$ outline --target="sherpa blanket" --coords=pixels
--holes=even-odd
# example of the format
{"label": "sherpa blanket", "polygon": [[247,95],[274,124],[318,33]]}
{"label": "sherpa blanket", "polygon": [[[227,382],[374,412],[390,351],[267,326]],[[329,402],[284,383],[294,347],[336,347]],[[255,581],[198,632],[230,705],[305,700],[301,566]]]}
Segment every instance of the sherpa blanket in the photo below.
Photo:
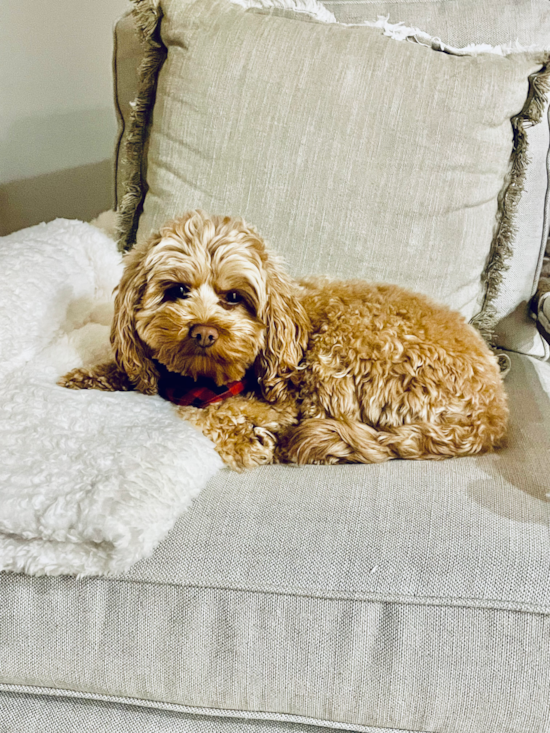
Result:
{"label": "sherpa blanket", "polygon": [[58,220],[0,238],[0,569],[40,575],[76,574],[89,575],[118,573],[150,554],[208,480],[222,465],[210,441],[176,415],[173,405],[159,398],[133,393],[111,393],[67,390],[56,385],[56,380],[68,370],[108,358],[113,289],[121,275],[121,259],[112,240],[101,230],[80,221]]}

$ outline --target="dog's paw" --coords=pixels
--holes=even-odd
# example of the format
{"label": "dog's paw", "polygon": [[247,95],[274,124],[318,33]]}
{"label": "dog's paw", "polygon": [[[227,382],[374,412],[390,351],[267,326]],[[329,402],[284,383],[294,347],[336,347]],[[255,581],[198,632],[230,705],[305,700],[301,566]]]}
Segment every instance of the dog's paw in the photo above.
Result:
{"label": "dog's paw", "polygon": [[234,409],[229,405],[213,405],[206,409],[191,407],[181,407],[177,410],[181,416],[195,426],[206,436],[212,440],[218,453],[226,465],[239,472],[255,467],[272,463],[276,444],[275,436],[268,427],[257,425],[238,410]]}
{"label": "dog's paw", "polygon": [[98,388],[96,386],[97,378],[88,370],[81,368],[76,368],[71,371],[62,377],[57,382],[57,384],[62,387],[75,390],[84,389],[91,389]]}
{"label": "dog's paw", "polygon": [[216,445],[216,449],[225,463],[233,469],[240,472],[245,470],[272,463],[273,459],[276,441],[273,435],[263,428],[256,427],[249,425],[247,430],[240,430],[235,434],[218,441]]}
{"label": "dog's paw", "polygon": [[90,369],[82,368],[77,368],[71,371],[59,379],[57,384],[62,387],[75,390],[86,389],[92,389],[104,391],[128,391],[133,389],[125,373],[121,372],[114,363],[106,363],[94,367]]}

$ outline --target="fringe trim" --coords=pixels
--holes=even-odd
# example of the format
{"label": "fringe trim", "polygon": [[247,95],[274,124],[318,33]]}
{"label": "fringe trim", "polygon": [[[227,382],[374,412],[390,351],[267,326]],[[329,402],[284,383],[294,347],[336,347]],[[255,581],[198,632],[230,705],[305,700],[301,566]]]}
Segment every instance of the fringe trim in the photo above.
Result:
{"label": "fringe trim", "polygon": [[[379,16],[376,22],[367,21],[357,24],[345,24],[349,26],[365,26],[383,29],[384,35],[399,41],[411,41],[429,47],[434,50],[458,56],[474,56],[488,54],[504,56],[519,52],[539,53],[543,54],[548,50],[536,45],[524,47],[517,41],[512,44],[506,44],[495,46],[488,44],[472,44],[459,48],[445,44],[440,38],[431,36],[418,28],[405,26],[402,22],[394,24],[389,22],[389,16]],[[235,0],[228,0],[234,3]],[[284,2],[289,0],[279,0]]]}
{"label": "fringe trim", "polygon": [[139,36],[144,48],[144,55],[138,71],[139,84],[137,97],[131,105],[132,109],[129,122],[129,130],[122,157],[122,165],[126,173],[126,189],[119,206],[117,226],[117,238],[118,246],[121,251],[128,251],[135,242],[140,217],[146,192],[146,186],[143,173],[144,155],[155,98],[158,74],[168,52],[160,38],[160,23],[162,16],[159,0],[133,0],[134,6],[132,11]]}
{"label": "fringe trim", "polygon": [[315,0],[228,0],[233,4],[238,5],[245,9],[255,8],[265,10],[289,10],[298,14],[304,14],[316,20],[326,23],[337,23],[335,16],[323,5]]}
{"label": "fringe trim", "polygon": [[478,329],[483,337],[490,345],[494,345],[494,331],[497,321],[495,303],[502,287],[503,275],[509,268],[509,261],[512,255],[514,241],[517,235],[516,219],[520,199],[524,189],[527,168],[529,164],[527,132],[528,128],[540,122],[545,111],[547,95],[550,90],[550,55],[546,52],[539,61],[544,64],[542,69],[529,77],[529,93],[523,109],[520,114],[511,119],[514,139],[510,170],[498,200],[499,214],[496,231],[492,244],[487,265],[482,276],[482,281],[485,286],[485,294],[481,312],[471,319],[471,324]]}
{"label": "fringe trim", "polygon": [[[470,320],[489,344],[493,343],[497,316],[494,304],[502,287],[503,275],[508,268],[517,231],[515,223],[519,202],[524,188],[528,159],[527,128],[540,122],[546,107],[547,95],[550,90],[550,54],[539,47],[521,47],[518,43],[509,46],[471,45],[458,49],[446,45],[438,38],[432,37],[416,28],[389,23],[388,17],[380,16],[377,21],[357,24],[381,29],[385,35],[399,41],[415,42],[452,55],[469,56],[491,53],[504,56],[511,53],[530,52],[535,54],[534,62],[544,67],[530,77],[528,97],[521,113],[512,119],[514,139],[510,170],[499,197],[499,216],[487,266],[482,276],[485,287],[485,295],[481,311]],[[139,70],[139,88],[130,119],[129,132],[124,152],[123,164],[128,174],[126,188],[120,207],[117,229],[119,249],[128,251],[135,242],[138,225],[146,192],[146,186],[142,172],[143,159],[155,96],[158,73],[166,57],[166,49],[161,40],[159,31],[162,14],[159,0],[132,0],[134,19],[146,52]],[[275,8],[304,13],[321,22],[336,23],[334,16],[316,0],[228,0],[244,8]]]}
{"label": "fringe trim", "polygon": [[536,45],[525,47],[518,42],[496,46],[488,44],[470,44],[461,48],[452,47],[444,43],[440,38],[431,36],[418,28],[406,26],[402,23],[389,23],[389,16],[378,16],[377,21],[365,21],[361,23],[353,24],[338,23],[334,15],[319,0],[227,0],[246,9],[255,8],[267,10],[271,9],[284,10],[305,14],[318,21],[326,23],[333,23],[353,27],[365,26],[378,28],[384,31],[384,35],[398,41],[410,41],[431,47],[435,50],[459,56],[473,56],[490,53],[503,56],[519,52],[539,52],[544,53],[545,49]]}

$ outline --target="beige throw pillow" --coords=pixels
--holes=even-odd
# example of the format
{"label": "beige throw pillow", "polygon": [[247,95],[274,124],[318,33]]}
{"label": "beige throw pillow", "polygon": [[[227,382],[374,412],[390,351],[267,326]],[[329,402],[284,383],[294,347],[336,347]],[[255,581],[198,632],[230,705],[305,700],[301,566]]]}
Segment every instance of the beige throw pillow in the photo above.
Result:
{"label": "beige throw pillow", "polygon": [[[550,2],[546,0],[455,0],[421,0],[413,2],[406,0],[324,0],[322,9],[333,14],[333,22],[350,23],[365,23],[383,17],[394,23],[398,21],[444,40],[449,45],[462,48],[477,44],[486,46],[514,48],[535,45],[550,48]],[[541,256],[545,249],[549,226],[548,183],[550,179],[549,132],[548,108],[543,111],[540,124],[525,128],[529,154],[525,183],[518,203],[512,254],[507,263],[498,298],[494,302],[496,319],[495,340],[499,347],[542,358],[548,358],[550,351],[549,343],[539,334],[531,309],[532,299],[537,289],[541,266]],[[309,6],[314,0],[306,0]]]}
{"label": "beige throw pillow", "polygon": [[[540,118],[548,75],[545,53],[454,55],[420,44],[395,41],[378,28],[307,22],[305,17],[238,7],[225,0],[162,0],[158,2],[136,2],[138,23],[149,45],[141,90],[129,139],[129,173],[122,205],[122,232],[126,247],[147,236],[168,219],[196,206],[214,213],[241,215],[256,225],[297,276],[316,273],[397,283],[428,294],[460,311],[488,333],[496,323],[492,305],[498,297],[503,265],[513,242],[514,217],[525,174],[524,127]],[[145,143],[148,147],[146,182],[141,164]]]}

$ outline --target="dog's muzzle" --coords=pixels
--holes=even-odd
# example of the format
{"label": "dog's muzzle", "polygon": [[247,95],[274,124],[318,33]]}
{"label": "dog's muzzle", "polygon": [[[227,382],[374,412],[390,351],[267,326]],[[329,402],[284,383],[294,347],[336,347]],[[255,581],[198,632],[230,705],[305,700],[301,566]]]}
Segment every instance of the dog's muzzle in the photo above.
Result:
{"label": "dog's muzzle", "polygon": [[193,339],[197,346],[204,348],[208,348],[214,345],[218,339],[219,333],[216,328],[208,324],[196,324],[190,328],[189,335],[192,340]]}

